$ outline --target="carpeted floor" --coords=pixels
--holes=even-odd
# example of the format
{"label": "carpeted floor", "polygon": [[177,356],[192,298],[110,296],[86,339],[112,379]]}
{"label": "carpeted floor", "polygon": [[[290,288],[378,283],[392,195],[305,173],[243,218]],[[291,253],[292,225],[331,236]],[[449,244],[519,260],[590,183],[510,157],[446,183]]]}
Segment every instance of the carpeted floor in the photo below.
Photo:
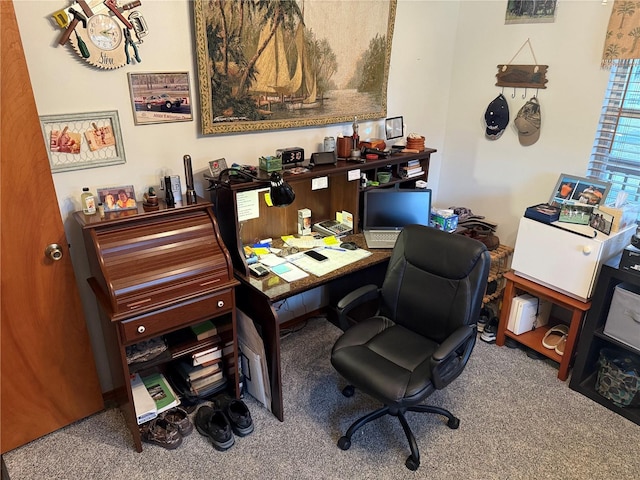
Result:
{"label": "carpeted floor", "polygon": [[440,416],[409,413],[408,420],[417,438],[421,455],[421,466],[415,473],[406,469],[404,463],[409,451],[401,426],[395,418],[385,417],[367,425],[353,437],[351,450],[342,451],[335,444],[352,420],[379,406],[359,392],[352,398],[344,398],[340,392],[343,382],[329,364],[330,348],[341,331],[323,319],[313,319],[306,327],[284,339],[282,345],[285,421],[281,423],[249,396],[245,397],[257,429],[249,436],[236,439],[236,444],[227,452],[218,452],[195,431],[174,452],[146,443],[142,454],[135,453],[119,410],[109,409],[3,455],[11,480],[74,479],[140,480],[235,478],[275,479],[483,479],[637,479],[640,471],[640,427],[568,388],[568,383],[557,380],[555,368],[547,362],[528,358],[523,351],[478,342],[464,373],[446,389],[435,393],[429,402],[449,409],[462,420],[459,430],[450,430]]}

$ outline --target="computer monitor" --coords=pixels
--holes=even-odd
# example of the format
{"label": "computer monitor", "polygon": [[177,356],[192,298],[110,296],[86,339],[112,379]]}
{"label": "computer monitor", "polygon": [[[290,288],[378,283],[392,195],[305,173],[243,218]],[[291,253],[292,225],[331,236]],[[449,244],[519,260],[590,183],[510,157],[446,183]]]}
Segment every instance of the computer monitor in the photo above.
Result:
{"label": "computer monitor", "polygon": [[364,192],[364,199],[363,230],[371,229],[382,230],[399,230],[409,224],[430,225],[430,217],[432,193],[430,189],[374,189]]}

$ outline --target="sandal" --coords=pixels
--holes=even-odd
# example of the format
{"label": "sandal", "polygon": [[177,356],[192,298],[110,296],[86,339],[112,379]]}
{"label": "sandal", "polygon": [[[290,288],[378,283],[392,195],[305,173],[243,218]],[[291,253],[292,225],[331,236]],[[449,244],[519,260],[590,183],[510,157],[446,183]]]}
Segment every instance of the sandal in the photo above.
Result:
{"label": "sandal", "polygon": [[566,344],[567,336],[568,335],[564,335],[560,340],[554,349],[556,353],[562,356],[564,353]]}
{"label": "sandal", "polygon": [[563,324],[559,324],[549,329],[546,333],[542,340],[542,343],[545,348],[554,350],[558,345],[561,341],[567,335],[569,330],[568,326]]}

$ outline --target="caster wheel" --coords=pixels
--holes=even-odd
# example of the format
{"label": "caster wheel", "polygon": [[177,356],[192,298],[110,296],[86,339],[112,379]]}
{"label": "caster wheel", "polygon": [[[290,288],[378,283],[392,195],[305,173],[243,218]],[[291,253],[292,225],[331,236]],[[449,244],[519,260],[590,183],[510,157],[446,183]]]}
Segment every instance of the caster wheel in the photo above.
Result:
{"label": "caster wheel", "polygon": [[411,454],[407,459],[405,463],[405,465],[408,469],[412,471],[416,471],[418,468],[420,464],[420,462],[416,460],[415,459]]}
{"label": "caster wheel", "polygon": [[460,424],[460,420],[458,418],[454,417],[447,422],[447,426],[452,429],[456,429],[458,428]]}
{"label": "caster wheel", "polygon": [[354,386],[350,385],[349,385],[345,387],[344,387],[342,391],[343,396],[347,397],[351,397],[354,395],[355,391],[355,390]]}
{"label": "caster wheel", "polygon": [[351,442],[349,438],[345,436],[344,436],[339,439],[337,444],[340,449],[344,450],[348,450],[351,446]]}

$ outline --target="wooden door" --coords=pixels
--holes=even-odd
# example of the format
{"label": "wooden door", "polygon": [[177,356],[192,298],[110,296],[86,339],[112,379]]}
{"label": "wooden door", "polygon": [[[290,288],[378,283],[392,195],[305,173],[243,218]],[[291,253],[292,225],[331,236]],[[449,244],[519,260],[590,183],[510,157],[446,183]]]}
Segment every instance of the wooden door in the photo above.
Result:
{"label": "wooden door", "polygon": [[[1,46],[1,105],[0,216],[1,220],[0,279],[1,315],[0,319],[1,363],[0,392],[1,454],[103,409],[102,396],[57,200],[12,2],[0,0]],[[45,256],[45,249],[50,244],[61,245],[62,258],[57,262]]]}

